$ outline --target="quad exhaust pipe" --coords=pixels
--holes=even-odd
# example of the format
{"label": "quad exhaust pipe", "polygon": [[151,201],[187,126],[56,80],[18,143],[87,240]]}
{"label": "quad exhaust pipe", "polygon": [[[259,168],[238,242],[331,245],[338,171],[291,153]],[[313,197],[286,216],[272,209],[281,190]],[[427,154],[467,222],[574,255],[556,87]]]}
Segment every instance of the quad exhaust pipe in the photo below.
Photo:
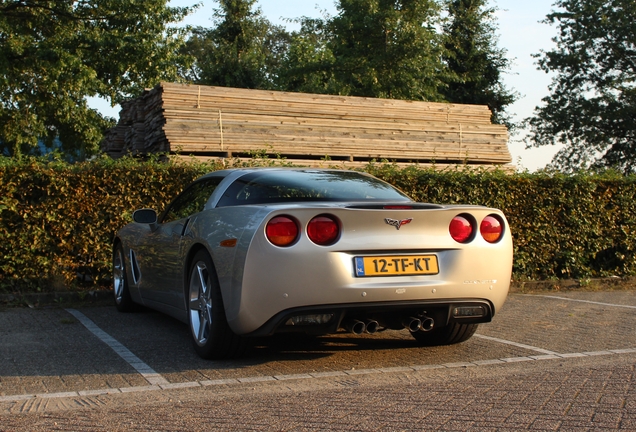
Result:
{"label": "quad exhaust pipe", "polygon": [[[344,328],[349,332],[358,335],[365,333],[372,334],[376,333],[380,328],[378,321],[371,319],[362,320],[354,319],[348,319],[343,324]],[[425,332],[431,331],[435,326],[434,319],[425,316],[420,318],[412,317],[407,318],[402,321],[402,326],[413,333],[420,331]]]}

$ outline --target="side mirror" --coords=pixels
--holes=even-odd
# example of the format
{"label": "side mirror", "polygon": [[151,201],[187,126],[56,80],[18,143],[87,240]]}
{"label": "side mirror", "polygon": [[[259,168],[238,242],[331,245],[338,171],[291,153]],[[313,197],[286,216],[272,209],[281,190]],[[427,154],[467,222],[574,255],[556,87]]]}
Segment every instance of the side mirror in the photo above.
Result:
{"label": "side mirror", "polygon": [[133,220],[137,223],[155,225],[157,222],[157,214],[155,210],[151,209],[139,209],[133,212]]}

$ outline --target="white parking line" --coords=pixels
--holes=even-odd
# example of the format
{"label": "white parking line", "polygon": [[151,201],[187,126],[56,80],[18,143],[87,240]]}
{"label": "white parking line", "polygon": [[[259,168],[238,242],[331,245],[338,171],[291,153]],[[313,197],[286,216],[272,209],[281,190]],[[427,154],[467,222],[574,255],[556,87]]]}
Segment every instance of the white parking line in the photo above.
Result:
{"label": "white parking line", "polygon": [[77,319],[92,333],[111,348],[121,357],[144,377],[153,386],[170,384],[169,382],[124,346],[108,334],[102,330],[91,320],[79,311],[72,309],[66,309],[66,311],[73,315]]}
{"label": "white parking line", "polygon": [[541,295],[530,295],[530,294],[526,296],[539,297],[555,299],[571,301],[575,302],[579,302],[598,305],[623,308],[636,309],[636,306],[605,303],[585,300],[575,299],[557,296]]}
{"label": "white parking line", "polygon": [[365,374],[386,374],[394,373],[423,372],[434,369],[447,369],[501,365],[520,362],[547,361],[554,359],[562,360],[572,358],[629,354],[636,354],[636,348],[629,348],[603,351],[546,355],[532,356],[525,356],[476,361],[414,366],[377,369],[355,369],[340,371],[321,372],[305,374],[297,374],[270,376],[256,376],[225,379],[196,381],[180,383],[167,383],[156,385],[133,387],[108,388],[70,392],[0,396],[0,402],[17,402],[36,398],[49,399],[75,397],[81,397],[89,395],[98,395],[130,393],[176,389],[228,385],[242,385],[263,382],[270,382],[294,380],[317,379],[328,377],[344,377]]}
{"label": "white parking line", "polygon": [[478,334],[476,334],[473,336],[488,340],[504,344],[510,345],[521,348],[549,355],[553,355],[558,354],[555,352],[536,347],[515,342],[497,338]]}

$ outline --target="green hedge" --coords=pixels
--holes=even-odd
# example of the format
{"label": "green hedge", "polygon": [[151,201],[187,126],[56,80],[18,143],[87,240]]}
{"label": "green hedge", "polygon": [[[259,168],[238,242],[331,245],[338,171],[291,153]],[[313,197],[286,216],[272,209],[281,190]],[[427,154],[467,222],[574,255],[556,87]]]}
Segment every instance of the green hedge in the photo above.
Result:
{"label": "green hedge", "polygon": [[611,173],[600,175],[527,174],[510,175],[500,172],[483,172],[457,171],[442,173],[427,170],[409,169],[397,170],[386,166],[370,167],[367,171],[395,185],[417,200],[438,203],[460,203],[486,205],[501,209],[509,220],[514,240],[514,256],[513,279],[518,280],[574,279],[614,276],[627,276],[636,274],[636,176],[627,177]]}
{"label": "green hedge", "polygon": [[[0,157],[0,291],[46,291],[66,289],[89,290],[110,283],[111,244],[115,232],[130,220],[133,209],[145,207],[162,209],[176,193],[199,175],[222,167],[212,164],[175,164],[156,161],[142,162],[127,158],[116,160],[105,158],[74,165],[30,159],[19,161]],[[440,172],[413,167],[401,169],[389,164],[370,164],[365,170],[397,186],[419,201],[438,203],[462,203],[486,205],[503,209],[510,222],[515,244],[514,280],[579,279],[616,275],[625,276],[636,274],[636,178],[609,174],[591,175],[506,174],[501,172],[450,171]],[[270,164],[274,162],[256,160],[247,165]]]}
{"label": "green hedge", "polygon": [[183,187],[208,170],[201,166],[172,165],[153,162],[142,163],[126,158],[115,161],[105,158],[90,162],[71,165],[61,162],[43,162],[31,159],[20,162],[4,158],[0,164],[0,287],[6,290],[25,289],[43,291],[63,289],[67,287],[84,288],[107,284],[110,276],[111,247],[114,234],[120,227],[132,220],[132,211],[141,207],[161,208]]}

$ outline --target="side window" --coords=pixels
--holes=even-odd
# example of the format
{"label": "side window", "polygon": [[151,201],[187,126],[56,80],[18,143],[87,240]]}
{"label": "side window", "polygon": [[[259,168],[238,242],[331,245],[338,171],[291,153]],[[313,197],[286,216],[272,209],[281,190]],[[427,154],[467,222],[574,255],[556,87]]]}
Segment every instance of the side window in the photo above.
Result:
{"label": "side window", "polygon": [[183,192],[170,204],[160,223],[166,223],[185,218],[202,211],[207,201],[223,178],[218,177],[206,179],[195,183]]}

